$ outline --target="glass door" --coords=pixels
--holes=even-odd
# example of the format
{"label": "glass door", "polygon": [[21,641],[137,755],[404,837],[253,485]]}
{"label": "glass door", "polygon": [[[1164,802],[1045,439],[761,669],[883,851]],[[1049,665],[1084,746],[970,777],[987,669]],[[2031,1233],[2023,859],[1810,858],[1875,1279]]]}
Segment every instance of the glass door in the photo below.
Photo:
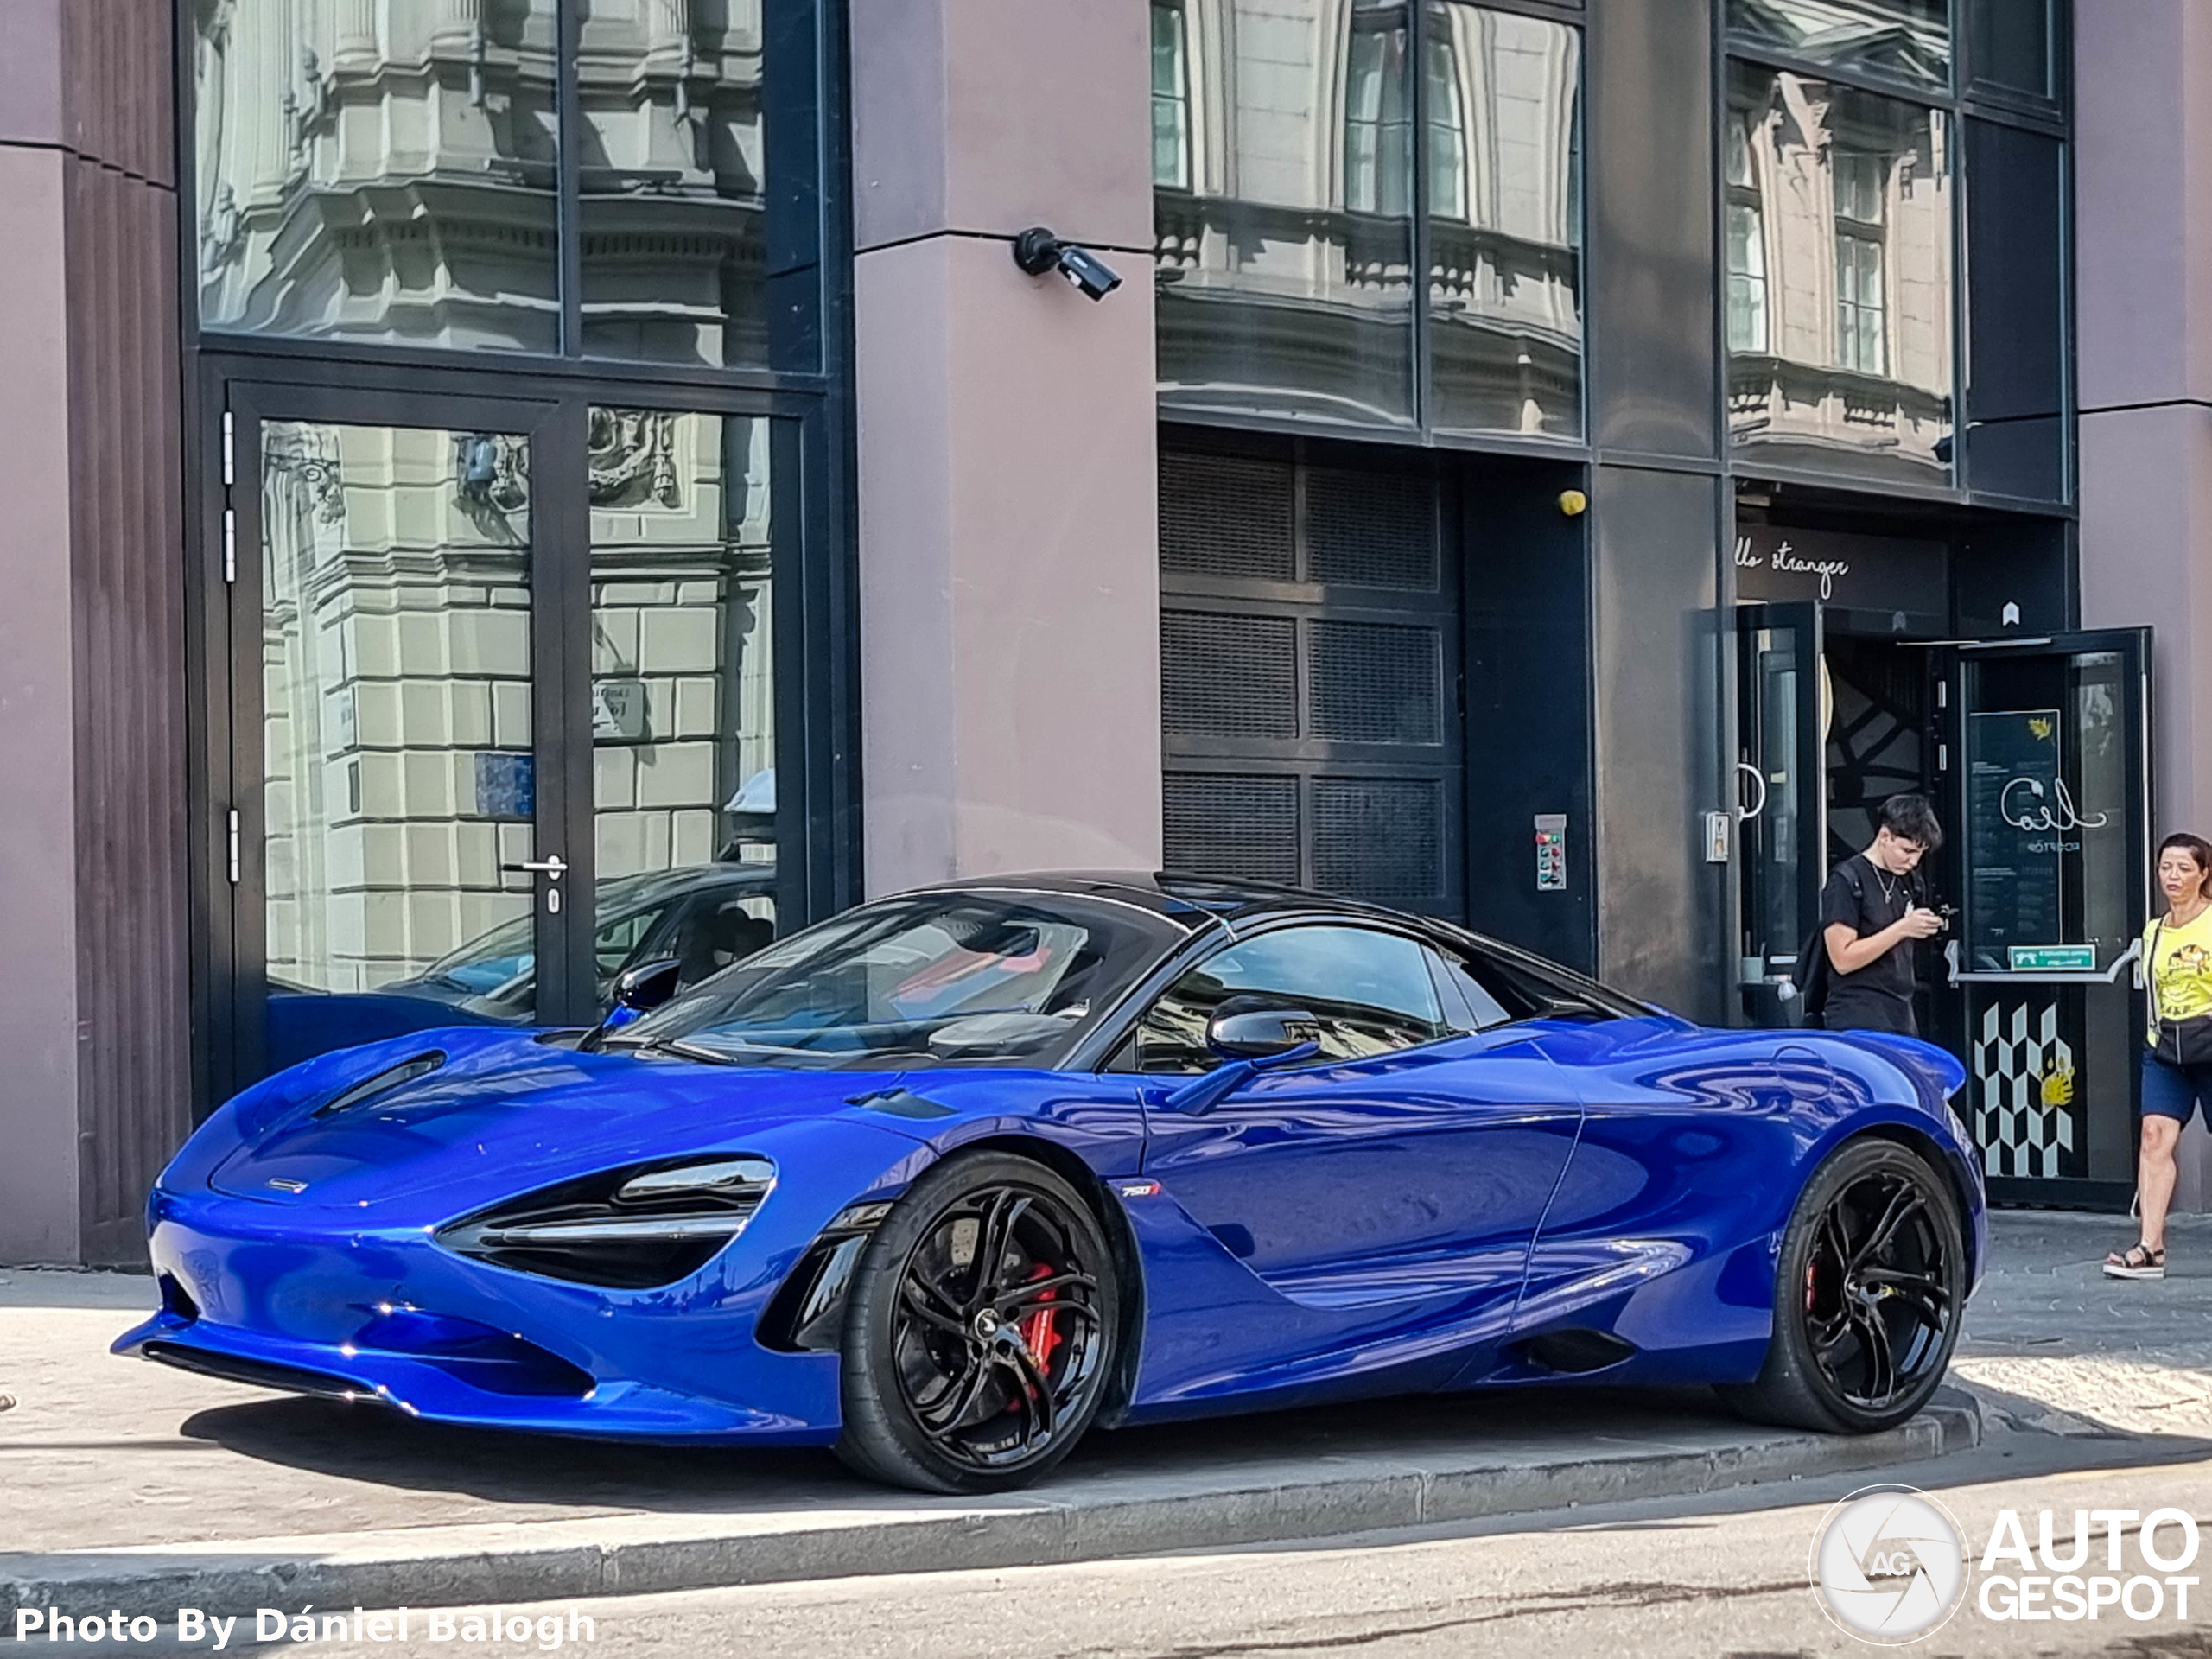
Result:
{"label": "glass door", "polygon": [[1738,766],[1742,926],[1739,983],[1745,1014],[1755,1025],[1789,1026],[1802,1023],[1798,992],[1804,974],[1799,954],[1817,922],[1820,891],[1825,880],[1827,686],[1822,664],[1822,625],[1818,604],[1749,604],[1738,607],[1739,757]]}
{"label": "glass door", "polygon": [[529,1025],[593,1018],[590,977],[572,943],[577,885],[564,754],[569,683],[562,572],[542,554],[550,541],[544,496],[552,406],[232,385],[228,401],[227,641],[232,695],[226,836],[232,976],[228,1049],[232,1088],[321,1052],[415,1030],[458,1024]]}
{"label": "glass door", "polygon": [[2149,630],[2117,630],[1959,646],[1944,664],[1946,816],[1954,826],[1949,884],[1960,904],[1955,938],[1944,946],[1954,1044],[1969,1064],[1972,1125],[1995,1196],[2081,1205],[2125,1204],[2133,1179],[2134,1087],[2141,1020],[2133,982],[2138,939],[2150,902]]}

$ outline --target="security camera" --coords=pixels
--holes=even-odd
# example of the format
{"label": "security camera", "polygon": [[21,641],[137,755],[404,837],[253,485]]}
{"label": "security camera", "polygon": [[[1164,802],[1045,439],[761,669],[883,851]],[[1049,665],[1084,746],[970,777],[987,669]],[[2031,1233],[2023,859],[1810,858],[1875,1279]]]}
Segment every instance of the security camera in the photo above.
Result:
{"label": "security camera", "polygon": [[1056,270],[1090,299],[1099,302],[1121,284],[1122,277],[1096,255],[1076,245],[1060,239],[1045,226],[1033,226],[1020,232],[1014,240],[1013,251],[1015,262],[1024,272],[1035,276]]}

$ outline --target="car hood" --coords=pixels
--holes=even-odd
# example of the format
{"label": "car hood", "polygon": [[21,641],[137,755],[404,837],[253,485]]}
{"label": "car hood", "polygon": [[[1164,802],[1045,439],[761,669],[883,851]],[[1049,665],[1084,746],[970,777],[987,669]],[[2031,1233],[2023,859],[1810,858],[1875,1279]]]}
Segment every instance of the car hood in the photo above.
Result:
{"label": "car hood", "polygon": [[[212,1188],[232,1196],[297,1206],[374,1211],[438,1192],[457,1213],[486,1192],[508,1192],[625,1163],[696,1152],[747,1150],[782,1126],[859,1112],[851,1099],[893,1083],[893,1074],[742,1069],[625,1053],[582,1053],[526,1036],[466,1028],[428,1032],[338,1055],[284,1074],[202,1132],[228,1133],[234,1141],[206,1177]],[[435,1052],[447,1057],[440,1068],[333,1113],[317,1114],[347,1090],[411,1058]],[[871,1128],[893,1128],[876,1116]]]}

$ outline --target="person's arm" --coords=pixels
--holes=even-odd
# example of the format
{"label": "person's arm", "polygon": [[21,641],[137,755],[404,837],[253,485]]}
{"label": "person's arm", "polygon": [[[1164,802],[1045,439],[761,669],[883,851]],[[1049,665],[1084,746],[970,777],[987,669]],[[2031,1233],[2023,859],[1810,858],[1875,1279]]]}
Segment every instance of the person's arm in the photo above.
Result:
{"label": "person's arm", "polygon": [[1838,975],[1846,975],[1859,971],[1904,942],[1929,938],[1940,929],[1940,921],[1932,911],[1912,906],[1897,921],[1871,935],[1859,936],[1847,922],[1831,922],[1826,926],[1823,936],[1833,968]]}

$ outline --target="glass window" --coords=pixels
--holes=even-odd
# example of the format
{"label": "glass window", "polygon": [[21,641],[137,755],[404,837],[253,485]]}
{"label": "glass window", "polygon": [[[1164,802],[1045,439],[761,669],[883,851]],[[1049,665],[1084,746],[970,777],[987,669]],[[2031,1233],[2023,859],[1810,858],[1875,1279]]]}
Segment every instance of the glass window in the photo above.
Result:
{"label": "glass window", "polygon": [[2049,0],[1979,0],[1970,7],[1973,76],[1977,83],[1995,85],[2038,99],[2053,98],[2053,22]]}
{"label": "glass window", "polygon": [[907,1069],[927,1065],[1052,1065],[1183,937],[1179,927],[1125,906],[1067,895],[1036,899],[980,891],[922,894],[872,904],[763,949],[739,968],[624,1029],[617,1043],[677,1042],[686,1052],[739,1065],[803,1068]]}
{"label": "glass window", "polygon": [[1630,1010],[1619,1003],[1594,995],[1564,979],[1529,964],[1487,951],[1478,951],[1464,958],[1446,958],[1452,983],[1471,1005],[1481,1027],[1535,1018],[1584,1021],[1609,1020]]}
{"label": "glass window", "polygon": [[[614,925],[625,912],[677,905],[653,954],[684,959],[687,983],[741,959],[773,936],[776,798],[769,420],[602,406],[591,410],[588,429],[595,854],[602,926]],[[626,904],[611,898],[647,874],[660,879]]]}
{"label": "glass window", "polygon": [[1315,1016],[1322,1058],[1348,1061],[1434,1040],[1449,1032],[1430,964],[1434,953],[1411,938],[1363,928],[1319,925],[1288,928],[1230,946],[1191,971],[1162,995],[1140,1023],[1135,1036],[1137,1065],[1141,1071],[1191,1072],[1209,1070],[1221,1061],[1206,1043],[1207,1025],[1230,997],[1255,998],[1267,1006],[1299,1008]]}
{"label": "glass window", "polygon": [[273,1065],[410,1029],[478,1020],[527,1020],[536,1004],[530,878],[514,868],[535,856],[530,446],[518,435],[270,420],[261,424],[264,912],[268,1058]]}
{"label": "glass window", "polygon": [[1763,196],[1753,165],[1745,119],[1732,114],[1726,124],[1727,338],[1730,352],[1761,353],[1768,348],[1765,232]]}
{"label": "glass window", "polygon": [[[1727,0],[1726,21],[1735,36],[1839,68],[1870,72],[1939,88],[1949,86],[1952,54],[1951,0]],[[2043,0],[1983,0],[1980,8],[2039,5]]]}
{"label": "glass window", "polygon": [[1580,33],[1543,20],[1430,0],[1427,16],[1433,395],[1432,423],[1440,429],[1573,437],[1581,431],[1580,270]]}
{"label": "glass window", "polygon": [[1951,470],[1954,366],[1950,124],[1942,111],[1738,62],[1732,65],[1727,194],[1731,429],[1735,442],[1792,464],[1874,475],[1941,479]]}
{"label": "glass window", "polygon": [[550,352],[559,349],[556,119],[556,0],[501,0],[501,3],[378,3],[378,0],[231,0],[193,7],[196,173],[196,266],[200,316],[206,327],[388,343]]}
{"label": "glass window", "polygon": [[769,356],[766,331],[766,162],[762,117],[763,47],[760,0],[696,6],[663,0],[594,0],[582,14],[578,66],[583,350],[587,355],[710,365],[766,365]]}
{"label": "glass window", "polygon": [[1405,0],[1359,0],[1319,10],[1284,7],[1274,0],[1218,0],[1215,54],[1185,53],[1186,131],[1222,132],[1225,155],[1194,156],[1188,190],[1163,188],[1155,194],[1158,365],[1162,403],[1172,407],[1292,415],[1363,425],[1407,426],[1412,419],[1409,66]]}
{"label": "glass window", "polygon": [[1191,182],[1191,143],[1185,14],[1179,0],[1155,0],[1151,9],[1151,86],[1154,184],[1168,188],[1188,189]]}

